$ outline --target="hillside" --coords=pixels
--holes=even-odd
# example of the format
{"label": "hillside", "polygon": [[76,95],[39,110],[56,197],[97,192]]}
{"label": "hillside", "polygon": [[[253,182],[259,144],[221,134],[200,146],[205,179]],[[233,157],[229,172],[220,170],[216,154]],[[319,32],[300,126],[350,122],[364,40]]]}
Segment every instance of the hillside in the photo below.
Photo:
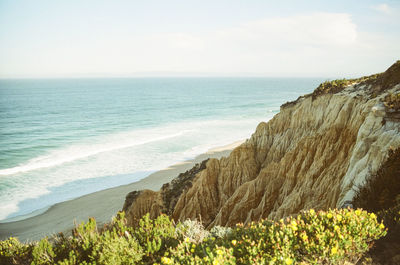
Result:
{"label": "hillside", "polygon": [[323,83],[311,94],[300,97],[298,100],[282,105],[280,113],[267,123],[260,123],[253,135],[226,158],[209,160],[178,177],[170,183],[164,185],[160,191],[135,191],[129,194],[123,208],[127,214],[128,222],[134,225],[148,211],[153,219],[162,212],[172,216],[174,220],[200,219],[206,227],[220,226],[232,226],[240,222],[248,223],[266,218],[277,220],[312,208],[318,210],[346,206],[351,204],[356,191],[371,176],[375,174],[387,159],[389,152],[400,147],[400,60],[383,73],[357,79],[332,81]]}

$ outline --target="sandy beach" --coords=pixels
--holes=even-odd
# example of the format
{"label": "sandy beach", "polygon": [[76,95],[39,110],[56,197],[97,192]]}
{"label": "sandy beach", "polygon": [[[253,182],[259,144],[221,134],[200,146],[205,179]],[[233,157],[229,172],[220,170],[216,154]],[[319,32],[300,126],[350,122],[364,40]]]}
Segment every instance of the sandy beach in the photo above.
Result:
{"label": "sandy beach", "polygon": [[156,172],[137,182],[93,193],[54,205],[41,214],[17,221],[4,223],[0,223],[0,239],[2,240],[11,236],[16,237],[23,242],[37,240],[45,236],[50,236],[59,232],[69,232],[74,226],[74,222],[79,223],[86,220],[90,217],[95,217],[99,224],[109,222],[114,215],[122,208],[126,195],[131,191],[144,189],[159,190],[163,184],[169,182],[179,174],[191,168],[196,164],[208,158],[219,158],[228,155],[236,146],[240,145],[243,141],[238,141],[231,144],[213,149],[205,153],[198,156],[194,159],[173,165],[163,170]]}

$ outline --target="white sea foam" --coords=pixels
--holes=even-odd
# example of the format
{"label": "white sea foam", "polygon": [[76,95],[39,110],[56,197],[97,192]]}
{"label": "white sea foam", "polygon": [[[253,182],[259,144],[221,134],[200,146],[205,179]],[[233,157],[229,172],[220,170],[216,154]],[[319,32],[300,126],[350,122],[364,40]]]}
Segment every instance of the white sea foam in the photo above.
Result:
{"label": "white sea foam", "polygon": [[93,145],[79,145],[67,148],[53,152],[47,155],[42,156],[32,159],[25,164],[15,167],[0,170],[0,175],[9,175],[45,168],[57,166],[62,164],[68,162],[89,157],[101,153],[136,146],[180,136],[188,131],[184,131],[168,135],[160,136],[154,138],[148,139],[137,140],[133,139],[132,140],[124,139],[125,141],[120,142],[120,141],[100,143]]}
{"label": "white sea foam", "polygon": [[159,170],[177,162],[191,158],[212,148],[232,143],[237,140],[248,138],[261,119],[250,119],[230,118],[232,119],[176,123],[153,128],[143,129],[87,139],[79,143],[56,150],[31,160],[24,164],[17,167],[1,170],[1,182],[10,184],[7,194],[0,194],[0,220],[25,214],[61,201],[83,195],[98,190],[139,180],[135,172],[146,172]]}
{"label": "white sea foam", "polygon": [[259,122],[267,116],[278,112],[280,104],[308,92],[319,80],[287,79],[202,79],[152,79],[112,79],[68,80],[2,81],[3,92],[0,101],[4,111],[1,117],[0,144],[0,219],[28,214],[38,209],[98,190],[139,180],[151,172],[193,157],[210,149],[250,137]]}

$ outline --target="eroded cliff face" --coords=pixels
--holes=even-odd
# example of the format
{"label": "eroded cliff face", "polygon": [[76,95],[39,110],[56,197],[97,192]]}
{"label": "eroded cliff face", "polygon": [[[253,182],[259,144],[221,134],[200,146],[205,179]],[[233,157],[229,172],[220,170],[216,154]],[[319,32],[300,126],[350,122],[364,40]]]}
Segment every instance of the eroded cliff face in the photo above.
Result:
{"label": "eroded cliff face", "polygon": [[184,185],[176,186],[172,196],[166,196],[172,185],[165,186],[159,192],[143,191],[123,207],[129,221],[133,226],[141,216],[149,211],[153,218],[162,212],[172,215],[175,220],[200,219],[207,226],[221,225],[230,226],[240,222],[247,222],[264,218],[278,219],[309,208],[320,209],[339,207],[352,200],[356,187],[362,184],[368,176],[377,171],[387,157],[389,150],[400,148],[400,115],[384,106],[384,98],[390,93],[400,93],[400,61],[386,71],[389,80],[383,80],[383,75],[378,76],[377,80],[350,85],[339,91],[301,97],[294,103],[286,104],[276,116],[267,123],[260,123],[255,132],[245,143],[233,150],[229,157],[220,159],[211,159]]}

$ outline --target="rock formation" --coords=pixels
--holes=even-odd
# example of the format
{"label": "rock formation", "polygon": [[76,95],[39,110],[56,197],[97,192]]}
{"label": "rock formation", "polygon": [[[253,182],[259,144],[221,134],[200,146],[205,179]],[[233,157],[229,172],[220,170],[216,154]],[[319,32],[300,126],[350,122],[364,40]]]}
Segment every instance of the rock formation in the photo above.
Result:
{"label": "rock formation", "polygon": [[378,170],[387,157],[389,150],[400,148],[400,117],[398,109],[394,109],[390,103],[384,101],[400,94],[400,60],[383,73],[358,79],[326,83],[317,88],[314,93],[300,97],[298,100],[282,105],[280,112],[267,123],[260,123],[253,135],[227,157],[220,159],[211,159],[183,174],[157,192],[147,190],[128,194],[124,207],[129,222],[134,225],[141,216],[149,211],[153,218],[162,212],[171,215],[175,220],[200,219],[208,228],[215,225],[230,226],[240,222],[247,222],[264,218],[279,219],[309,208],[322,209],[341,207],[352,201],[356,187],[362,185],[366,179]]}

